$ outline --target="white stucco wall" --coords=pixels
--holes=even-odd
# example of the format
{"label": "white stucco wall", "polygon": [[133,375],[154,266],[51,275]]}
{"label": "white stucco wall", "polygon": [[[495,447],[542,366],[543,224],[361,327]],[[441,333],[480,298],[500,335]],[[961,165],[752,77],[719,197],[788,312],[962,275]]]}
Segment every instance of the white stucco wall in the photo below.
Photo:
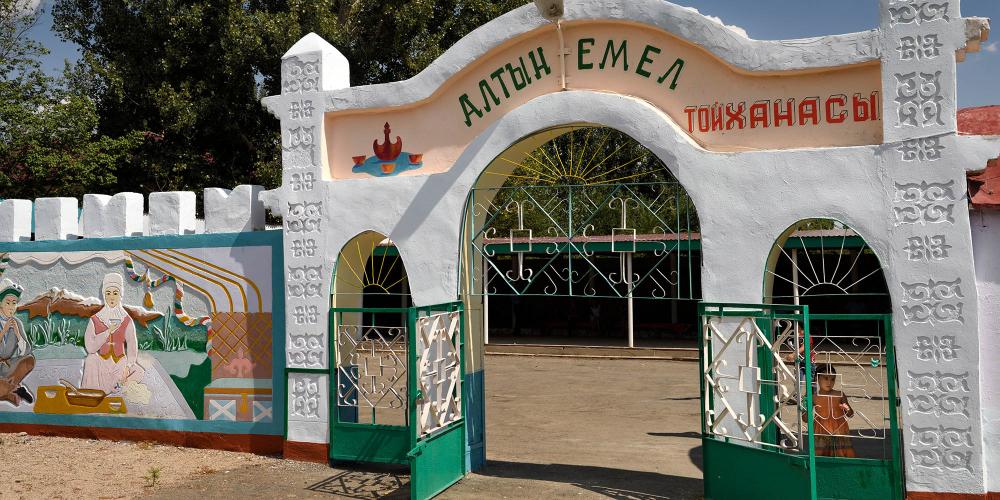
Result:
{"label": "white stucco wall", "polygon": [[[996,447],[994,426],[983,431],[980,415],[980,350],[979,301],[965,183],[966,169],[982,168],[990,148],[955,136],[955,55],[982,26],[962,18],[956,0],[945,10],[922,10],[910,0],[879,0],[882,22],[878,31],[800,41],[759,42],[745,39],[691,11],[657,0],[567,0],[567,19],[617,19],[650,24],[700,45],[733,66],[749,71],[806,69],[880,59],[883,77],[883,118],[885,145],[859,147],[720,153],[702,150],[666,115],[643,99],[580,89],[540,96],[496,119],[443,174],[330,181],[323,146],[323,113],[409,104],[428,97],[451,76],[493,48],[545,23],[529,5],[478,28],[415,78],[401,83],[345,89],[346,70],[336,49],[310,35],[283,58],[283,93],[266,99],[264,104],[282,120],[284,185],[261,196],[267,206],[284,217],[287,274],[302,266],[323,269],[319,289],[329,291],[335,255],[354,236],[369,229],[386,235],[396,243],[406,267],[415,304],[445,303],[458,298],[460,234],[466,197],[485,168],[504,150],[528,135],[556,126],[587,124],[613,127],[632,136],[664,161],[695,201],[702,227],[704,300],[726,302],[761,302],[764,269],[772,243],[793,223],[811,217],[837,218],[859,232],[882,261],[891,295],[902,410],[905,470],[908,491],[985,493],[984,447]],[[289,401],[307,398],[319,409],[327,408],[326,375],[318,371],[327,368],[327,297],[287,295],[288,366],[318,370],[294,375]],[[328,414],[290,407],[289,440],[323,443],[328,441]],[[930,36],[935,42],[919,56],[904,49],[910,39],[921,45]],[[943,354],[939,346],[953,338],[959,345],[958,355]],[[943,403],[950,394],[964,402],[957,411]],[[311,254],[295,250],[307,242],[319,249]],[[330,63],[341,69],[330,75]]]}
{"label": "white stucco wall", "polygon": [[977,285],[979,289],[980,319],[980,328],[982,335],[980,341],[980,358],[985,361],[982,365],[979,374],[982,385],[982,418],[984,430],[984,441],[993,445],[986,447],[985,459],[987,470],[991,472],[988,478],[987,486],[989,491],[1000,491],[1000,476],[993,471],[1000,471],[1000,446],[995,445],[1000,442],[1000,361],[1000,211],[993,210],[973,211],[972,218],[972,236],[974,248]]}

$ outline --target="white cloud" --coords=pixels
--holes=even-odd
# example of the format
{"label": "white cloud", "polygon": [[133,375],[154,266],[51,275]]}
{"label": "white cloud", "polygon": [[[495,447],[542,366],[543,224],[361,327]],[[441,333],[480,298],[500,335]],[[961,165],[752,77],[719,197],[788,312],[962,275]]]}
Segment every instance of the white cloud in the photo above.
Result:
{"label": "white cloud", "polygon": [[750,38],[747,32],[744,28],[734,25],[726,25],[719,17],[710,15],[702,14],[700,12],[697,8],[685,6],[682,6],[683,9],[688,10],[697,14],[702,15],[711,21],[724,27],[745,38]]}
{"label": "white cloud", "polygon": [[1000,46],[998,46],[998,42],[994,42],[987,44],[981,48],[986,52],[995,53],[996,53],[1000,50]]}

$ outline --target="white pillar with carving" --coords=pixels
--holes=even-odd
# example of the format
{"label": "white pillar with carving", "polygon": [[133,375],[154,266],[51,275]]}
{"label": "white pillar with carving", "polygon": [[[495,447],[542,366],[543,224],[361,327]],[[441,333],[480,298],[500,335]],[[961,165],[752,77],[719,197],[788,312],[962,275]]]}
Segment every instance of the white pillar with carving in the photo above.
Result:
{"label": "white pillar with carving", "polygon": [[985,493],[982,430],[978,417],[980,410],[977,301],[967,200],[965,194],[965,166],[956,141],[956,61],[967,48],[967,28],[978,20],[961,18],[958,0],[880,0],[882,58],[884,147],[880,150],[879,176],[887,176],[891,198],[885,212],[892,244],[884,258],[888,268],[886,276],[893,303],[894,339],[903,418],[904,462],[908,492]]}
{"label": "white pillar with carving", "polygon": [[329,177],[321,146],[323,142],[323,92],[349,87],[349,65],[345,57],[318,35],[311,33],[297,42],[281,59],[282,94],[264,99],[264,105],[281,120],[283,182],[281,188],[260,194],[265,206],[283,218],[284,247],[286,362],[291,371],[288,382],[288,442],[329,443],[328,317],[334,249],[328,246],[329,211],[326,202]]}

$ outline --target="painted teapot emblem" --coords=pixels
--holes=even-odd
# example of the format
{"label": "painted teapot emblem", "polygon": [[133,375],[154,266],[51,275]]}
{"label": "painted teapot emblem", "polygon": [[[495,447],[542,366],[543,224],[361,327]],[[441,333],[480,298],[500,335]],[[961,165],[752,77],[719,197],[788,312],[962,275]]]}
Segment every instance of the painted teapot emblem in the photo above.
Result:
{"label": "painted teapot emblem", "polygon": [[404,171],[417,169],[423,167],[423,154],[408,153],[403,151],[402,137],[396,136],[394,143],[390,138],[391,130],[390,124],[386,122],[383,129],[384,140],[380,143],[378,139],[374,139],[372,147],[375,156],[370,157],[365,155],[353,156],[354,166],[351,172],[358,173],[366,173],[373,176],[380,177],[396,175]]}

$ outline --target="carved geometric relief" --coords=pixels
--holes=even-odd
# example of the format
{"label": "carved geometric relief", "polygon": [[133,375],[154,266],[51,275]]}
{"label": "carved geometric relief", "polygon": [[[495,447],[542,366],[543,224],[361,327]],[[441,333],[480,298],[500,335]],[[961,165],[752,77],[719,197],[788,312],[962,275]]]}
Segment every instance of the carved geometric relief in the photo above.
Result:
{"label": "carved geometric relief", "polygon": [[913,349],[917,354],[917,358],[922,361],[949,362],[956,359],[961,348],[957,343],[956,336],[952,335],[946,335],[942,336],[918,336]]}
{"label": "carved geometric relief", "polygon": [[897,206],[893,208],[897,224],[930,224],[947,222],[954,223],[954,208],[957,198],[954,192],[954,180],[946,183],[929,183],[925,181],[918,183],[895,183],[895,194],[894,201]]}
{"label": "carved geometric relief", "polygon": [[941,145],[939,137],[930,137],[907,140],[903,141],[896,149],[901,155],[901,159],[907,162],[918,161],[932,161],[939,160],[945,147]]}
{"label": "carved geometric relief", "polygon": [[943,118],[943,104],[944,99],[942,87],[940,82],[941,70],[934,73],[914,72],[903,74],[895,74],[897,84],[895,101],[898,105],[897,112],[899,126],[905,125],[917,127],[924,127],[936,125],[944,125]]}
{"label": "carved geometric relief", "polygon": [[941,281],[929,280],[925,282],[910,283],[902,282],[901,286],[904,291],[902,308],[904,315],[904,324],[919,323],[926,323],[930,324],[952,322],[965,323],[962,315],[964,304],[959,300],[965,297],[960,289],[961,278],[951,281]]}
{"label": "carved geometric relief", "polygon": [[304,332],[298,331],[288,334],[287,350],[288,362],[290,366],[315,367],[322,367],[325,354],[324,346],[322,340],[322,333],[316,332]]}
{"label": "carved geometric relief", "polygon": [[913,391],[935,391],[944,393],[965,392],[970,392],[971,390],[968,379],[969,377],[969,372],[959,373],[950,373],[937,371],[931,372],[918,372],[908,371],[907,374],[909,379],[908,390]]}
{"label": "carved geometric relief", "polygon": [[304,233],[317,232],[321,231],[322,202],[307,202],[297,203],[289,202],[287,212],[285,218],[286,230],[291,233]]}
{"label": "carved geometric relief", "polygon": [[289,266],[287,276],[289,297],[304,298],[321,296],[321,278],[323,274],[323,265],[319,266]]}
{"label": "carved geometric relief", "polygon": [[312,325],[317,323],[319,318],[319,311],[317,306],[311,305],[309,306],[294,306],[292,315],[296,325]]}
{"label": "carved geometric relief", "polygon": [[939,38],[937,34],[925,34],[927,35],[906,36],[900,37],[898,51],[902,60],[927,59],[932,59],[940,55],[940,50],[943,44],[939,42]]}
{"label": "carved geometric relief", "polygon": [[313,105],[311,100],[297,100],[299,101],[294,101],[289,104],[289,108],[288,115],[290,119],[297,120],[312,118],[314,109]]}
{"label": "carved geometric relief", "polygon": [[961,471],[972,472],[972,453],[973,441],[971,428],[958,428],[941,426],[935,427],[925,427],[911,426],[912,444],[910,451],[912,459],[910,468],[915,471],[919,468],[941,470]]}
{"label": "carved geometric relief", "polygon": [[929,393],[927,394],[912,394],[907,396],[910,407],[909,414],[918,413],[930,415],[937,417],[944,415],[970,417],[968,406],[971,398],[947,394],[935,393]]}
{"label": "carved geometric relief", "polygon": [[[937,372],[929,373],[920,373],[908,371],[910,393],[907,397],[909,404],[909,414],[920,413],[939,417],[943,415],[970,417],[969,406],[970,399],[966,394],[970,392],[968,380],[968,372],[957,374]],[[922,350],[921,341],[918,341],[917,353],[923,358],[928,351]],[[954,359],[956,347],[952,348],[948,347],[945,352],[950,352],[948,359]]]}
{"label": "carved geometric relief", "polygon": [[305,58],[299,57],[290,57],[282,61],[281,73],[282,83],[282,94],[310,92],[319,90],[320,80],[320,61],[318,57]]}
{"label": "carved geometric relief", "polygon": [[304,173],[292,173],[290,177],[291,182],[290,183],[292,190],[296,192],[313,189],[315,182],[315,175],[311,172],[306,172]]}
{"label": "carved geometric relief", "polygon": [[907,253],[907,258],[911,261],[924,261],[928,262],[944,260],[949,256],[948,252],[952,247],[946,243],[946,239],[945,235],[934,235],[930,236],[922,236],[908,237],[907,244],[904,249]]}
{"label": "carved geometric relief", "polygon": [[289,129],[285,131],[282,143],[284,165],[285,164],[292,168],[300,168],[316,165],[315,156],[315,140],[314,133],[316,126],[310,127],[297,127]]}
{"label": "carved geometric relief", "polygon": [[292,256],[296,258],[312,257],[316,255],[317,247],[316,241],[313,239],[299,239],[293,241],[291,247]]}
{"label": "carved geometric relief", "polygon": [[291,405],[290,416],[313,420],[311,419],[321,419],[321,408],[322,402],[320,390],[319,375],[295,374],[295,377],[290,377],[289,386],[289,397]]}
{"label": "carved geometric relief", "polygon": [[890,25],[903,24],[920,24],[935,21],[950,21],[948,13],[949,3],[940,1],[910,0],[894,0],[887,9],[890,17]]}

